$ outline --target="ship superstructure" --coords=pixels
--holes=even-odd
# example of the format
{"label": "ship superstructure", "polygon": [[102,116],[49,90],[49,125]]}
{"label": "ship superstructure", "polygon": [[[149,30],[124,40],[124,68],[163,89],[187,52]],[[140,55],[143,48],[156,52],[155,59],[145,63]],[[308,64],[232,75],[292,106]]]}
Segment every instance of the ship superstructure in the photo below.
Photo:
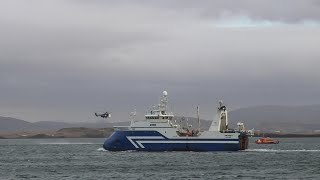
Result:
{"label": "ship superstructure", "polygon": [[247,149],[248,145],[248,136],[251,135],[250,131],[246,131],[242,123],[238,123],[238,130],[232,130],[228,128],[228,119],[226,106],[224,106],[222,102],[219,102],[217,117],[212,123],[208,131],[204,131],[199,128],[194,129],[190,126],[183,126],[177,123],[173,114],[167,110],[168,100],[168,93],[164,91],[159,105],[145,115],[145,119],[141,121],[136,121],[133,117],[130,126],[116,126],[113,133],[105,142],[103,146],[105,150],[116,151],[124,151],[128,150],[145,151],[234,151]]}

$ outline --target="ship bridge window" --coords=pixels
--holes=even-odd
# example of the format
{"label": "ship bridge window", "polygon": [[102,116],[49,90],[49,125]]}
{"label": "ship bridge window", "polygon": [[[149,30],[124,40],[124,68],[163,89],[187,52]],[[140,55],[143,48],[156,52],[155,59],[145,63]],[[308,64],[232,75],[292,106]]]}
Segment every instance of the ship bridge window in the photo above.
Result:
{"label": "ship bridge window", "polygon": [[159,116],[147,116],[144,118],[149,119],[159,119]]}

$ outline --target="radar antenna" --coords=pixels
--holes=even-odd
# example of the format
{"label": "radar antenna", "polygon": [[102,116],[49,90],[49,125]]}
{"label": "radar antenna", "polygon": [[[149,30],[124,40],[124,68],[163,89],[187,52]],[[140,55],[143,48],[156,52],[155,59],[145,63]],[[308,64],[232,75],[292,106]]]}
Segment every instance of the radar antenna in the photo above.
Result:
{"label": "radar antenna", "polygon": [[167,110],[168,98],[168,92],[167,91],[163,91],[163,95],[160,101],[159,107],[160,111],[166,111]]}

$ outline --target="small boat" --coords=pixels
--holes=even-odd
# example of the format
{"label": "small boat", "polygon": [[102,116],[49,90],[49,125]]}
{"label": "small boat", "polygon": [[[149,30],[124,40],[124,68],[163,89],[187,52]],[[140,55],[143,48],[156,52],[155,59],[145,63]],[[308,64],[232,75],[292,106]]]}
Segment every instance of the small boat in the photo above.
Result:
{"label": "small boat", "polygon": [[263,137],[258,139],[254,142],[257,144],[278,144],[279,142],[279,140],[277,140],[267,137]]}

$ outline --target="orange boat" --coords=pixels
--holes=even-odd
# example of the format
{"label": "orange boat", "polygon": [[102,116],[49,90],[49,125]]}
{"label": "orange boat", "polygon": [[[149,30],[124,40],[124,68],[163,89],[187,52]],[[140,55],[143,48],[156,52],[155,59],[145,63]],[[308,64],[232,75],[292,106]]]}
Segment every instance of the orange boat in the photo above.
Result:
{"label": "orange boat", "polygon": [[278,144],[279,142],[279,140],[275,140],[271,138],[267,137],[263,137],[258,139],[254,142],[257,144]]}

